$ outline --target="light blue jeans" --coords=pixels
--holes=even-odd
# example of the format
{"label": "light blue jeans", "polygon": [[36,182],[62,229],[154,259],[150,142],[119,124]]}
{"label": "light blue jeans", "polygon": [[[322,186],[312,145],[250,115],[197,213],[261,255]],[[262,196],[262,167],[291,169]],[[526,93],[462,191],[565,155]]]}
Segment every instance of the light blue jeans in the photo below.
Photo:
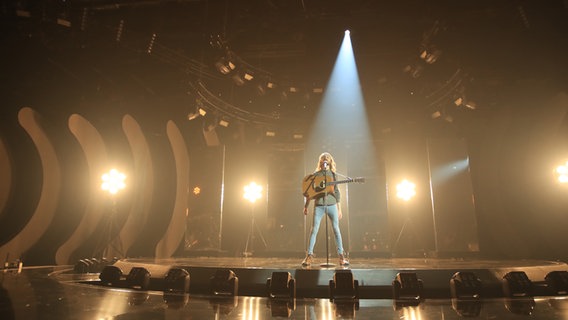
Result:
{"label": "light blue jeans", "polygon": [[311,228],[311,232],[308,249],[308,254],[313,254],[315,244],[321,221],[324,215],[327,214],[331,220],[333,232],[334,232],[336,246],[337,248],[338,254],[343,254],[344,250],[343,251],[342,238],[340,232],[337,206],[335,203],[334,205],[322,206],[315,206],[313,218],[313,223]]}

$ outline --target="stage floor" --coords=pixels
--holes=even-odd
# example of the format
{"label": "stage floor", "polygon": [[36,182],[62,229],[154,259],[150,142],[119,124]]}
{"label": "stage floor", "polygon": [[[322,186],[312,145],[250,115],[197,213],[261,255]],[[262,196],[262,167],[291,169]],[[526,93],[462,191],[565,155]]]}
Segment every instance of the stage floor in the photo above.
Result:
{"label": "stage floor", "polygon": [[[0,319],[253,319],[289,318],[298,319],[330,319],[334,318],[385,319],[403,318],[418,319],[457,319],[465,317],[484,319],[524,319],[529,315],[534,319],[568,319],[568,297],[549,293],[546,289],[544,278],[550,271],[568,271],[568,266],[563,262],[527,260],[498,261],[494,260],[377,258],[353,259],[350,268],[323,268],[316,264],[310,268],[300,267],[301,259],[193,257],[166,260],[144,259],[124,259],[113,263],[126,274],[134,267],[143,267],[149,271],[155,284],[172,268],[184,268],[191,274],[190,294],[167,295],[156,285],[145,290],[100,286],[98,273],[77,273],[72,266],[24,267],[21,272],[9,268],[1,273],[0,302]],[[392,298],[392,282],[398,272],[415,272],[424,285],[424,295],[419,303],[406,304]],[[451,299],[449,292],[449,279],[457,271],[472,271],[482,280],[484,291],[478,300]],[[360,296],[357,302],[330,300],[328,284],[336,271],[350,270],[359,283]],[[268,299],[266,293],[266,280],[276,271],[288,271],[296,280],[297,298],[284,301]],[[509,271],[524,271],[537,289],[532,296],[511,298],[501,295],[501,277]],[[238,297],[216,297],[207,293],[210,277],[219,269],[231,269],[239,279]],[[326,259],[317,259],[315,263],[324,263]]]}
{"label": "stage floor", "polygon": [[[411,258],[376,258],[352,259],[349,267],[340,267],[334,259],[317,258],[311,267],[301,267],[301,259],[281,258],[258,258],[254,257],[242,258],[202,257],[198,258],[184,258],[159,260],[147,259],[124,259],[115,263],[125,275],[134,267],[146,267],[155,278],[163,278],[171,268],[183,268],[191,274],[191,291],[199,295],[208,293],[210,279],[217,269],[231,269],[239,279],[239,294],[251,296],[266,296],[266,280],[275,272],[289,272],[297,281],[296,288],[298,297],[307,298],[325,298],[329,296],[329,281],[338,270],[350,270],[360,286],[360,298],[372,298],[387,299],[392,297],[392,282],[399,272],[414,272],[424,285],[423,295],[427,298],[450,298],[450,279],[457,272],[472,272],[483,281],[484,296],[489,297],[499,297],[503,296],[502,277],[510,271],[523,271],[536,285],[537,290],[546,288],[542,286],[548,273],[554,271],[568,271],[568,265],[562,262],[534,260],[506,260]],[[336,264],[330,267],[322,267],[321,264],[329,264]]]}

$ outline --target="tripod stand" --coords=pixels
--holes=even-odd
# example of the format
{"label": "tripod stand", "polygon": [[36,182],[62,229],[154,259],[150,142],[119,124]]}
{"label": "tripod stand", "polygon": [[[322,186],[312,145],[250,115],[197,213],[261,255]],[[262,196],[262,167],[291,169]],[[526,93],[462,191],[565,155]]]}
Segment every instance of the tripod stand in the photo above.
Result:
{"label": "tripod stand", "polygon": [[[243,253],[243,256],[247,257],[252,256],[254,251],[254,247],[255,231],[257,232],[260,237],[265,248],[267,247],[267,244],[265,238],[264,238],[260,229],[256,223],[255,219],[254,208],[254,203],[252,204],[251,213],[251,222],[246,242],[245,247],[245,249]],[[249,243],[250,245],[250,252],[249,249]]]}
{"label": "tripod stand", "polygon": [[111,212],[105,218],[106,220],[101,235],[95,248],[94,257],[99,257],[103,258],[112,259],[116,257],[123,259],[124,255],[121,237],[119,232],[115,237],[114,233],[119,229],[117,225],[115,220],[117,215],[117,208],[116,199],[113,198]]}
{"label": "tripod stand", "polygon": [[413,246],[417,243],[423,243],[423,239],[417,234],[410,217],[405,217],[405,220],[402,226],[392,250],[393,253],[397,251],[400,240],[405,232],[409,238],[409,242],[406,244],[409,246],[405,249],[411,251],[417,249]]}
{"label": "tripod stand", "polygon": [[403,233],[406,228],[407,224],[408,224],[410,219],[407,217],[406,217],[404,222],[399,233],[395,243],[393,247],[393,250],[396,250],[397,248]]}

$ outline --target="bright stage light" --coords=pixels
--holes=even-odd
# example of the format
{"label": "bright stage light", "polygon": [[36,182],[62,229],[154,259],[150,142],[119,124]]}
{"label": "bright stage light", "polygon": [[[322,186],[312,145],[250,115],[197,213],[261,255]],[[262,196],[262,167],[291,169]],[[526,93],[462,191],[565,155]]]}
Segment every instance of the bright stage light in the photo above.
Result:
{"label": "bright stage light", "polygon": [[348,36],[350,35],[350,30],[345,30],[345,35]]}
{"label": "bright stage light", "polygon": [[556,173],[558,182],[563,183],[568,183],[568,161],[566,161],[566,163],[557,167],[555,171]]}
{"label": "bright stage light", "polygon": [[415,186],[416,188],[415,184],[405,179],[396,186],[397,194],[396,192],[397,197],[405,201],[408,201],[416,195]]}
{"label": "bright stage light", "polygon": [[244,198],[253,203],[257,200],[261,198],[262,191],[263,187],[259,185],[254,182],[250,183],[244,187]]}
{"label": "bright stage light", "polygon": [[111,169],[110,171],[102,175],[102,180],[101,189],[107,191],[112,194],[116,194],[119,191],[125,188],[126,184],[125,183],[126,175],[122,173],[115,169]]}

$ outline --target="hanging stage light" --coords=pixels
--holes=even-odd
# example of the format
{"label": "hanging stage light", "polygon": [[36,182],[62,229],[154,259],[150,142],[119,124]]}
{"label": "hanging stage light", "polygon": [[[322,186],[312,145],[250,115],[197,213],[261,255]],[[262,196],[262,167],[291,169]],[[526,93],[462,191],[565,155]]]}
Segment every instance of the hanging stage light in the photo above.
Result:
{"label": "hanging stage light", "polygon": [[227,127],[229,126],[229,122],[227,120],[223,119],[221,119],[218,124],[223,127]]}
{"label": "hanging stage light", "polygon": [[230,73],[236,69],[236,65],[229,59],[225,57],[221,57],[215,64],[215,66],[220,73],[226,75]]}
{"label": "hanging stage light", "polygon": [[254,79],[254,75],[253,77],[252,73],[248,72],[245,72],[243,76],[244,79],[248,81],[252,81],[250,80]]}

